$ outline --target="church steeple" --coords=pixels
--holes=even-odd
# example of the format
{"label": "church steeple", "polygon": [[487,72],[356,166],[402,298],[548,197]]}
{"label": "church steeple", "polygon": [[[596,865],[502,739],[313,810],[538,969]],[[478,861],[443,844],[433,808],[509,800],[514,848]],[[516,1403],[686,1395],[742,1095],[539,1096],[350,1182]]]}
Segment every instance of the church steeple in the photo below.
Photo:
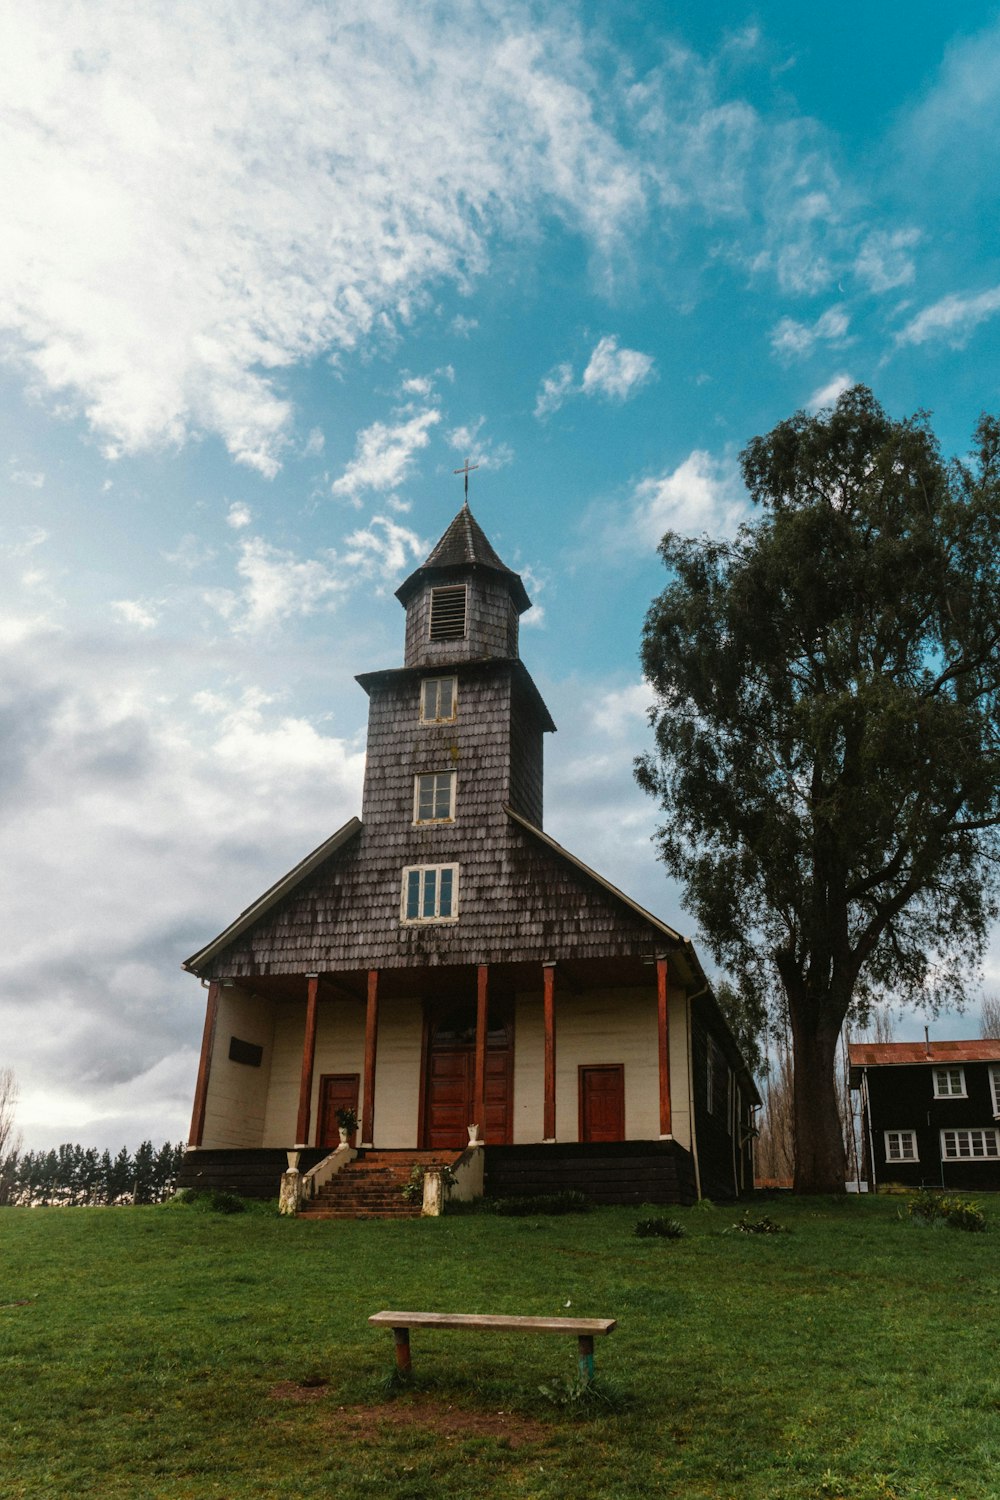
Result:
{"label": "church steeple", "polygon": [[520,576],[502,562],[466,503],[459,511],[423,564],[405,580],[395,594],[407,611],[405,666],[438,665],[449,662],[518,657],[518,619],[531,605]]}

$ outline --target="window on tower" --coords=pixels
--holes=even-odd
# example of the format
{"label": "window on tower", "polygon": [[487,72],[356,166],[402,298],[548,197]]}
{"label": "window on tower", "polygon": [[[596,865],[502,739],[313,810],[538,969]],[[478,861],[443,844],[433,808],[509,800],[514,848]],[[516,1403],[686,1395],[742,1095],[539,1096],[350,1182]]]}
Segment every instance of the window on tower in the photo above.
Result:
{"label": "window on tower", "polygon": [[429,635],[431,641],[462,639],[466,633],[466,612],[467,590],[464,584],[431,589],[431,602]]}
{"label": "window on tower", "polygon": [[453,677],[426,678],[421,684],[420,716],[422,722],[435,722],[452,721],[456,718],[457,702],[457,679]]}
{"label": "window on tower", "polygon": [[458,912],[458,864],[407,867],[403,870],[400,917],[403,923],[443,922],[457,920]]}
{"label": "window on tower", "polygon": [[413,821],[418,824],[451,821],[455,815],[456,785],[457,777],[455,772],[421,773],[415,776]]}

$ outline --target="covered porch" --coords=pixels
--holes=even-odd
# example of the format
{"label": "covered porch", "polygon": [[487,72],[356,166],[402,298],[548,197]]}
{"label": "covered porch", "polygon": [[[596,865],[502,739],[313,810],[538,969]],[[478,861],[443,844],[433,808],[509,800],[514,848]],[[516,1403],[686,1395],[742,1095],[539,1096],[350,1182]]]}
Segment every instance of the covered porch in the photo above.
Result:
{"label": "covered porch", "polygon": [[354,1108],[361,1124],[354,1145],[387,1149],[462,1149],[474,1126],[488,1147],[671,1140],[690,1150],[691,1104],[687,983],[677,954],[653,953],[646,957],[374,969],[331,974],[265,975],[211,981],[189,1143],[193,1150],[325,1149],[337,1144],[337,1108]]}

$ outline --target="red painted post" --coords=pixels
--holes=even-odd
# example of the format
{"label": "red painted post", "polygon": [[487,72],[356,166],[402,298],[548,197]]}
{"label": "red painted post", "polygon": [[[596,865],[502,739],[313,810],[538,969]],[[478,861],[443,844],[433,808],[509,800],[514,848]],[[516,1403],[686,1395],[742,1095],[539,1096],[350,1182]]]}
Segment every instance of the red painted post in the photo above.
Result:
{"label": "red painted post", "polygon": [[543,1137],[545,1142],[554,1143],[556,1136],[556,1100],[555,1096],[556,1074],[555,1049],[555,963],[543,964],[544,1060],[544,1104]]}
{"label": "red painted post", "polygon": [[660,1133],[660,1139],[670,1138],[672,1134],[668,1000],[668,963],[665,957],[659,956],[656,960],[657,990]]}
{"label": "red painted post", "polygon": [[396,1364],[399,1375],[409,1376],[412,1372],[409,1332],[408,1327],[393,1328]]}
{"label": "red painted post", "polygon": [[466,1123],[479,1125],[480,1138],[486,1140],[486,1060],[488,1029],[488,965],[479,965],[477,969],[477,1011],[473,1105],[474,1119]]}
{"label": "red painted post", "polygon": [[373,1146],[374,1106],[378,1021],[378,970],[371,970],[368,974],[364,1066],[361,1144],[369,1147]]}
{"label": "red painted post", "polygon": [[220,985],[218,981],[213,981],[209,984],[206,1005],[206,1011],[197,1081],[188,1144],[192,1147],[201,1147],[203,1139],[207,1098],[219,1005]]}
{"label": "red painted post", "polygon": [[314,1069],[319,977],[314,974],[307,976],[307,1003],[295,1145],[299,1147],[308,1147],[311,1112],[311,1098]]}

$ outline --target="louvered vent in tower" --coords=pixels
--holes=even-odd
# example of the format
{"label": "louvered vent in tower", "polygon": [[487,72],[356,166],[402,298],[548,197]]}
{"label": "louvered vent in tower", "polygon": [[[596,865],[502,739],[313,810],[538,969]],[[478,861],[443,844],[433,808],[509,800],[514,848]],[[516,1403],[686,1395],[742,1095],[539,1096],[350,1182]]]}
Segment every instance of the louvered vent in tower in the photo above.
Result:
{"label": "louvered vent in tower", "polygon": [[429,637],[433,641],[465,638],[466,630],[466,585],[432,588]]}

